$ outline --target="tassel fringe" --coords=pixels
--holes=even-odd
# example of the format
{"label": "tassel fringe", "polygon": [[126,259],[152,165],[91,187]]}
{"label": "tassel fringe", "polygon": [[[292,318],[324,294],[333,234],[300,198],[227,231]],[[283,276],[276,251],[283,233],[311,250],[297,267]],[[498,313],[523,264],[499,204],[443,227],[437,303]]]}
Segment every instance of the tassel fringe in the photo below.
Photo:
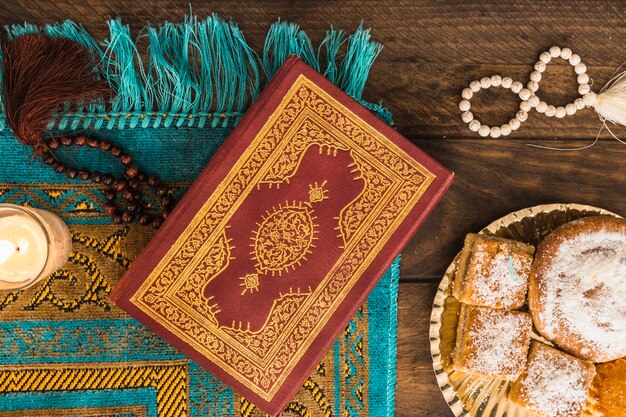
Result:
{"label": "tassel fringe", "polygon": [[[189,16],[180,24],[166,22],[157,26],[147,26],[135,39],[129,27],[118,19],[109,21],[109,36],[100,45],[82,26],[70,21],[40,27],[29,24],[5,26],[7,36],[11,39],[28,34],[45,33],[54,37],[71,39],[92,51],[102,73],[113,93],[110,103],[92,103],[82,106],[72,113],[59,114],[47,128],[107,128],[177,126],[203,126],[208,122],[214,126],[227,124],[238,118],[258,95],[264,83],[272,77],[289,55],[296,54],[355,99],[360,100],[371,66],[383,46],[371,40],[370,32],[361,25],[351,35],[331,28],[316,50],[307,34],[298,25],[278,20],[269,28],[261,57],[247,43],[243,34],[235,23],[213,15],[202,20]],[[390,120],[390,115],[378,104],[364,103],[372,110],[378,111],[382,118]],[[0,129],[5,128],[4,106],[0,118]],[[140,50],[139,45],[148,44],[145,51]]]}
{"label": "tassel fringe", "polygon": [[267,35],[264,46],[263,57],[263,68],[267,77],[270,78],[276,73],[284,61],[291,55],[297,55],[316,70],[320,71],[319,57],[315,54],[311,40],[305,33],[301,31],[299,25],[291,23],[281,22],[280,20],[271,26]]}
{"label": "tassel fringe", "polygon": [[594,108],[603,122],[608,121],[616,124],[620,124],[626,126],[626,70],[614,76],[602,89],[598,94],[591,92],[587,94],[584,98],[586,104]]}

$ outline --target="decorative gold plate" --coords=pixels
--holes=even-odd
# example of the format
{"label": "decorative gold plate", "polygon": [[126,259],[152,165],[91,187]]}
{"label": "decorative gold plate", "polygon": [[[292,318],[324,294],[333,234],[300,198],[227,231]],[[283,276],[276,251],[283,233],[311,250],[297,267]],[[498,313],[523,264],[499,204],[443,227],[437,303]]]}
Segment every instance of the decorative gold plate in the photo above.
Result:
{"label": "decorative gold plate", "polygon": [[[451,355],[454,347],[460,303],[450,294],[456,266],[457,255],[447,269],[439,286],[434,301],[431,315],[429,336],[434,370],[438,384],[446,401],[456,417],[478,417],[482,416],[497,417],[536,417],[537,414],[510,403],[505,397],[512,383],[498,379],[455,371],[451,367]],[[577,204],[550,204],[531,207],[511,213],[493,222],[479,232],[516,240],[537,246],[545,236],[560,225],[579,218],[596,215],[609,215],[620,217],[616,214],[600,208]],[[532,338],[551,344],[534,332]]]}

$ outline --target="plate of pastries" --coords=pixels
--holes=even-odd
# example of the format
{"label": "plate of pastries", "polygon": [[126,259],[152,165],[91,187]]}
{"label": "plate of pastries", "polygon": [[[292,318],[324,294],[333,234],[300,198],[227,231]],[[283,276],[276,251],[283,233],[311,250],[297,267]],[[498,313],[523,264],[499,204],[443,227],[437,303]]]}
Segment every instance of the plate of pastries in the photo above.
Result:
{"label": "plate of pastries", "polygon": [[429,332],[434,369],[439,387],[455,416],[524,417],[626,417],[626,220],[615,214],[599,208],[575,204],[550,204],[523,209],[495,221],[479,232],[466,235],[462,249],[447,269],[434,300]]}

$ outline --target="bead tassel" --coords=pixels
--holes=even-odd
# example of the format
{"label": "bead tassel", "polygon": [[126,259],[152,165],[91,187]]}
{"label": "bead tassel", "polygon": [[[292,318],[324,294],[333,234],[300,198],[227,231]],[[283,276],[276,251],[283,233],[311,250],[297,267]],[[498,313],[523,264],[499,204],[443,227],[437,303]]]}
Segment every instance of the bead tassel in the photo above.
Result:
{"label": "bead tassel", "polygon": [[592,92],[588,92],[583,98],[586,105],[593,107],[603,121],[608,121],[616,124],[620,124],[626,126],[626,70],[613,77],[603,88],[600,93],[596,94]]}
{"label": "bead tassel", "polygon": [[32,34],[18,37],[12,40],[5,40],[2,45],[4,70],[3,95],[7,122],[20,142],[33,147],[39,155],[47,148],[43,141],[43,136],[54,112],[58,111],[64,104],[93,103],[110,95],[108,84],[97,75],[95,59],[90,51],[71,40],[56,38],[41,34]]}
{"label": "bead tassel", "polygon": [[[24,144],[33,147],[35,153],[57,173],[64,173],[68,178],[104,184],[106,188],[103,193],[108,202],[104,206],[105,212],[111,216],[114,223],[131,222],[137,218],[141,224],[150,224],[157,228],[168,215],[174,204],[166,187],[162,186],[156,177],[146,177],[132,162],[132,156],[123,153],[120,147],[112,145],[109,141],[81,135],[75,137],[67,136],[43,140],[54,113],[68,105],[84,105],[101,101],[111,95],[108,84],[97,71],[97,64],[92,52],[75,41],[53,37],[43,34],[29,34],[2,42],[4,72],[3,95],[7,122],[18,140]],[[63,146],[84,146],[108,152],[119,160],[125,166],[124,177],[117,179],[110,175],[72,167],[57,159],[53,152]],[[142,202],[141,186],[145,182],[159,197],[162,210],[160,214],[147,214],[148,206]],[[113,204],[119,195],[122,208]]]}

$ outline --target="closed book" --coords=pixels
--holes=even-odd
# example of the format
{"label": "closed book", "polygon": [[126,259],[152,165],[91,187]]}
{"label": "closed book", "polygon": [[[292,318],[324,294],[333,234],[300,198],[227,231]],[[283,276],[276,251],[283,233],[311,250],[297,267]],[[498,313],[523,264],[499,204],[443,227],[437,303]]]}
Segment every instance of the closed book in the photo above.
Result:
{"label": "closed book", "polygon": [[452,179],[452,174],[295,56],[290,57],[267,86],[110,295],[111,300],[271,416],[282,411],[372,289],[444,193]]}

